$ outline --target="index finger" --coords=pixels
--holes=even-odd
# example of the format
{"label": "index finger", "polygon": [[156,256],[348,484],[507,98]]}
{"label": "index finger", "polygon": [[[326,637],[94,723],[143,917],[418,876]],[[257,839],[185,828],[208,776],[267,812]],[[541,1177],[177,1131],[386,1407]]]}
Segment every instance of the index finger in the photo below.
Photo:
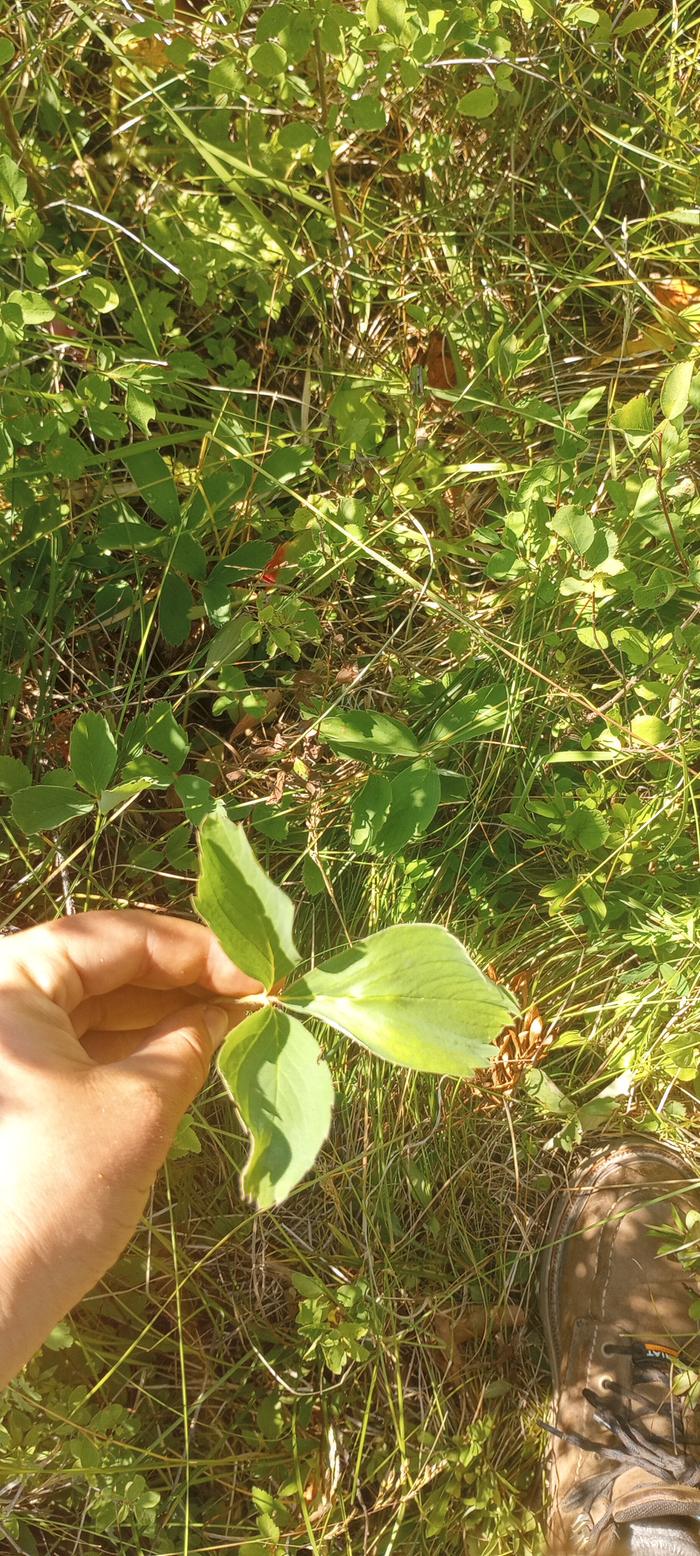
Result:
{"label": "index finger", "polygon": [[0,988],[40,991],[69,1014],[88,998],[106,994],[127,984],[154,989],[175,989],[196,984],[215,994],[235,998],[261,991],[261,985],[241,972],[225,954],[211,931],[203,925],[171,916],[127,909],[89,912],[37,926],[0,941]]}

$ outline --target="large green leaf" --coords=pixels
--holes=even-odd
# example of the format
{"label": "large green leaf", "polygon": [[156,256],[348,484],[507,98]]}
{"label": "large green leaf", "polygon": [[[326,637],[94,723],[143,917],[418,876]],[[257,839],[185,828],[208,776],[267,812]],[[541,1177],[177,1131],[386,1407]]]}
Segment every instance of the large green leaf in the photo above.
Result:
{"label": "large green leaf", "polygon": [[582,509],[570,504],[564,504],[553,515],[550,522],[551,529],[582,556],[586,555],[592,545],[596,535],[595,525],[589,514]]}
{"label": "large green leaf", "polygon": [[578,805],[573,810],[567,820],[565,828],[565,836],[587,854],[595,852],[605,844],[609,834],[608,822],[602,812],[595,807],[590,808],[586,805]]}
{"label": "large green leaf", "polygon": [[397,38],[400,34],[404,26],[406,9],[404,0],[366,0],[365,13],[366,20],[372,31],[376,31],[382,25]]}
{"label": "large green leaf", "polygon": [[93,808],[94,801],[76,788],[73,776],[62,769],[46,775],[40,784],[19,789],[14,794],[12,800],[12,817],[26,834],[49,831],[78,816],[86,814]]}
{"label": "large green leaf", "polygon": [[288,896],[272,882],[257,860],[242,826],[229,820],[223,809],[204,819],[200,832],[200,871],[195,905],[198,911],[217,937],[228,955],[244,973],[258,980],[269,990],[301,960],[293,938],[294,906]]}
{"label": "large green leaf", "polygon": [[638,714],[631,720],[630,729],[635,742],[647,746],[659,746],[669,739],[671,732],[670,726],[658,716],[652,715]]}
{"label": "large green leaf", "polygon": [[611,418],[612,425],[630,435],[639,436],[648,435],[653,429],[654,421],[652,408],[648,396],[644,393],[639,393],[616,411]]}
{"label": "large green leaf", "polygon": [[504,682],[498,682],[466,695],[453,704],[438,718],[431,732],[429,743],[452,747],[469,743],[504,728],[508,712],[508,693]]}
{"label": "large green leaf", "polygon": [[267,1006],[246,1018],[228,1037],[219,1054],[217,1066],[251,1136],[250,1154],[242,1174],[242,1189],[262,1210],[282,1202],[312,1165],[330,1127],[334,1093],[330,1071],[311,1032],[281,1009]]}
{"label": "large green leaf", "polygon": [[120,298],[119,293],[110,281],[102,277],[88,277],[82,286],[80,295],[82,301],[99,313],[105,314],[111,312],[119,306]]}
{"label": "large green leaf", "polygon": [[166,642],[174,647],[186,642],[191,629],[190,613],[194,603],[191,591],[183,579],[177,574],[170,571],[163,578],[160,592],[158,617],[160,629]]}
{"label": "large green leaf", "polygon": [[430,825],[440,802],[441,784],[437,769],[431,760],[422,759],[399,772],[391,782],[390,805],[388,817],[379,834],[377,845],[380,853],[388,857],[395,855],[410,841],[422,835]]}
{"label": "large green leaf", "polygon": [[253,70],[259,75],[265,78],[273,78],[283,74],[287,64],[287,56],[284,49],[278,43],[270,42],[263,42],[250,50],[248,57]]}
{"label": "large green leaf", "polygon": [[114,734],[104,715],[88,712],[80,717],[73,727],[70,739],[70,765],[73,773],[81,786],[94,796],[99,796],[108,786],[113,776],[117,761],[117,747]]}
{"label": "large green leaf", "polygon": [[370,710],[348,710],[327,715],[319,724],[319,738],[331,745],[355,754],[364,753],[398,757],[418,755],[419,749],[416,738],[407,726],[384,715]]}
{"label": "large green leaf", "polygon": [[389,779],[381,772],[372,772],[353,800],[350,840],[353,848],[364,849],[375,842],[387,819],[391,803],[392,789]]}
{"label": "large green leaf", "polygon": [[295,982],[284,994],[284,1005],[295,1011],[320,1018],[385,1059],[419,1070],[463,1077],[488,1064],[494,1053],[490,1045],[517,1011],[517,1005],[507,991],[484,976],[458,940],[439,925],[421,924],[393,926],[365,939]]}
{"label": "large green leaf", "polygon": [[41,293],[34,290],[15,290],[10,292],[7,298],[7,303],[20,309],[24,324],[30,325],[46,323],[54,317],[56,310],[53,304]]}

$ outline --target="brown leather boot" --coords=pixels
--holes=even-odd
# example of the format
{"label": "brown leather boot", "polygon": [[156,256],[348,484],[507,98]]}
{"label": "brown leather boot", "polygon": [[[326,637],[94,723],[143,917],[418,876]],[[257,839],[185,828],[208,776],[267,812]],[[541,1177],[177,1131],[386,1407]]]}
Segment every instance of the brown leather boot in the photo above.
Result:
{"label": "brown leather boot", "polygon": [[646,1138],[629,1138],[592,1154],[554,1207],[542,1263],[540,1300],[554,1383],[550,1496],[550,1548],[554,1556],[584,1551],[600,1556],[626,1551],[655,1554],[700,1551],[700,1409],[694,1413],[672,1388],[680,1367],[700,1365],[699,1325],[690,1321],[689,1308],[698,1291],[677,1259],[660,1253],[663,1240],[653,1230],[670,1226],[673,1212],[700,1211],[699,1184],[676,1151]]}

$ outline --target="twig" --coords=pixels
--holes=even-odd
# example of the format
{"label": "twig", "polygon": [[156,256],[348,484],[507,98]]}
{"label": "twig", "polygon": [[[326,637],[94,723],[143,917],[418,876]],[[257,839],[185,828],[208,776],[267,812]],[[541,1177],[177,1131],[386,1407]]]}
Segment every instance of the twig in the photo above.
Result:
{"label": "twig", "polygon": [[73,896],[71,883],[64,855],[63,855],[54,834],[53,836],[55,853],[62,890],[65,914],[73,917],[76,913],[75,900]]}

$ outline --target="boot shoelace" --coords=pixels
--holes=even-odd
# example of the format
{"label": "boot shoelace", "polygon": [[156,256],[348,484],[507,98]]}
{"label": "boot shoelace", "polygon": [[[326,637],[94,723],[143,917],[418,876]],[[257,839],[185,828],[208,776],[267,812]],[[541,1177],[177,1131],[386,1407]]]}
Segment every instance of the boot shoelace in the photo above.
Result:
{"label": "boot shoelace", "polygon": [[[632,1359],[632,1388],[627,1392],[611,1379],[602,1380],[607,1398],[588,1388],[583,1389],[583,1398],[592,1406],[595,1420],[612,1441],[600,1443],[574,1432],[566,1432],[548,1423],[542,1423],[551,1434],[607,1461],[609,1468],[582,1481],[569,1495],[571,1503],[582,1514],[588,1513],[601,1493],[610,1495],[615,1480],[635,1465],[662,1482],[700,1486],[700,1462],[687,1452],[688,1445],[682,1423],[680,1405],[671,1392],[671,1359],[660,1353],[653,1354],[637,1340],[627,1340],[608,1348],[608,1354],[629,1355]],[[613,1520],[610,1507],[588,1532],[593,1543]],[[650,1416],[667,1418],[670,1428],[670,1437],[662,1436],[645,1423]],[[665,1396],[659,1403],[639,1392],[646,1385],[664,1384]]]}

